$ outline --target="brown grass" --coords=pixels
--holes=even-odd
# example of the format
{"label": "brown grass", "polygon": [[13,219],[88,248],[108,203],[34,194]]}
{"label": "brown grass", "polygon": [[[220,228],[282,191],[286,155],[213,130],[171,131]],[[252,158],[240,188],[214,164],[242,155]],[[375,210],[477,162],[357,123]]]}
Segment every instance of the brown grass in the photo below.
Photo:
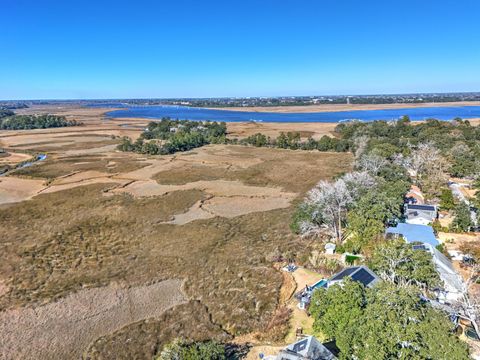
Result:
{"label": "brown grass", "polygon": [[168,280],[152,284],[128,288],[111,285],[102,288],[84,289],[56,302],[34,308],[26,308],[16,309],[0,313],[0,336],[4,347],[0,359],[21,359],[25,360],[48,359],[77,359],[82,355],[82,351],[93,341],[102,336],[107,335],[133,322],[144,320],[150,318],[158,318],[168,309],[180,304],[188,302],[180,290],[181,282],[177,280]]}
{"label": "brown grass", "polygon": [[99,171],[111,174],[126,172],[139,169],[149,164],[137,161],[133,158],[122,156],[114,156],[109,157],[94,155],[84,155],[82,156],[71,156],[59,158],[55,156],[48,157],[43,163],[38,163],[30,167],[23,168],[15,171],[15,176],[21,176],[34,178],[53,179],[76,172],[83,171]]}
{"label": "brown grass", "polygon": [[185,338],[197,341],[202,341],[212,339],[219,341],[228,341],[231,337],[218,326],[211,323],[209,316],[208,309],[198,301],[192,301],[186,304],[180,305],[167,311],[157,320],[151,319],[131,324],[110,335],[102,337],[95,341],[84,354],[83,359],[88,360],[152,359],[168,343],[177,338]]}
{"label": "brown grass", "polygon": [[282,306],[277,309],[272,317],[266,326],[259,332],[255,336],[257,341],[263,342],[267,341],[272,342],[280,342],[284,340],[288,333],[290,326],[289,321],[292,314],[292,310],[286,306]]}
{"label": "brown grass", "polygon": [[[187,163],[183,165],[157,174],[153,178],[162,184],[184,184],[195,181],[224,179],[233,181],[237,180],[249,185],[271,187],[281,186],[285,191],[302,192],[307,191],[321,179],[328,178],[334,174],[345,172],[350,169],[350,161],[344,161],[351,158],[350,154],[340,153],[321,153],[317,151],[298,151],[238,146],[228,146],[229,154],[239,158],[246,157],[246,159],[258,159],[257,163],[244,168],[218,164],[200,163]],[[218,151],[218,147],[213,146],[206,149],[206,153],[214,153]]]}
{"label": "brown grass", "polygon": [[[20,307],[35,307],[63,299],[70,294],[88,289],[118,284],[125,286],[141,286],[167,279],[184,279],[184,290],[191,302],[171,310],[157,320],[148,320],[130,325],[98,340],[89,351],[90,358],[149,358],[166,342],[177,336],[199,339],[243,334],[263,328],[275,317],[283,280],[282,274],[273,268],[271,260],[274,254],[294,254],[302,258],[307,250],[303,241],[292,235],[289,227],[293,206],[227,218],[217,217],[189,222],[183,225],[168,224],[174,215],[184,213],[195,204],[212,196],[204,190],[192,188],[169,192],[163,195],[137,198],[127,194],[115,194],[110,191],[120,183],[155,179],[154,184],[175,185],[202,181],[209,182],[219,180],[231,185],[260,187],[263,192],[280,191],[301,195],[321,179],[327,179],[351,168],[351,156],[342,154],[251,148],[239,146],[209,146],[192,152],[163,157],[152,157],[106,151],[100,153],[74,156],[59,148],[43,162],[17,172],[13,176],[29,177],[54,184],[69,181],[58,177],[74,174],[71,181],[108,173],[101,180],[113,182],[81,186],[84,182],[80,181],[71,189],[39,195],[28,201],[0,206],[0,222],[2,229],[0,240],[0,310],[8,311]],[[88,119],[83,129],[51,130],[56,134],[64,134],[54,141],[65,141],[73,132],[120,133],[117,122],[105,124],[92,116],[90,110],[81,115]],[[1,133],[0,138],[12,144],[15,137],[24,142],[26,133],[18,131],[18,135]],[[27,132],[38,143],[44,135],[44,131]],[[76,151],[88,150],[89,145],[83,144]]]}

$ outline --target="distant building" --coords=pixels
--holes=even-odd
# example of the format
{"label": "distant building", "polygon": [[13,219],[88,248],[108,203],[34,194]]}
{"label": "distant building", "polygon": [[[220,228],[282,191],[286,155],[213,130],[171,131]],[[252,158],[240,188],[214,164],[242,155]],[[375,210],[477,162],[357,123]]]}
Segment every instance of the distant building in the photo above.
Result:
{"label": "distant building", "polygon": [[323,344],[311,335],[288,346],[284,349],[275,357],[270,356],[265,359],[267,360],[332,360],[337,359],[335,355]]}
{"label": "distant building", "polygon": [[438,210],[435,205],[415,204],[408,204],[408,203],[404,205],[405,209],[404,208],[404,213],[406,217],[406,221],[408,224],[427,225],[431,223],[437,219],[438,215]]}

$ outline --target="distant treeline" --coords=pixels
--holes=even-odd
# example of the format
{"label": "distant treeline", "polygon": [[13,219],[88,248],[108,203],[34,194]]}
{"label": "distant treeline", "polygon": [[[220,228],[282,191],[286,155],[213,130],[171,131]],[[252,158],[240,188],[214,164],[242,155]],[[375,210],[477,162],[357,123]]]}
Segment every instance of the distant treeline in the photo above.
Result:
{"label": "distant treeline", "polygon": [[181,151],[185,151],[208,144],[235,144],[259,147],[266,147],[296,150],[310,150],[344,152],[350,151],[355,152],[362,147],[378,156],[391,160],[394,155],[410,156],[411,148],[420,144],[430,142],[437,148],[448,163],[448,171],[452,176],[465,177],[476,176],[480,171],[480,148],[478,144],[480,140],[480,127],[472,126],[469,121],[458,118],[450,122],[431,119],[421,123],[412,124],[407,116],[395,122],[384,121],[362,122],[357,121],[338,124],[335,129],[335,137],[325,136],[317,140],[311,137],[305,140],[301,139],[300,133],[296,132],[281,133],[278,137],[274,138],[258,133],[243,139],[228,139],[226,124],[214,122],[181,121],[164,118],[161,122],[151,122],[137,141],[133,142],[128,138],[124,138],[118,149],[125,151],[133,151],[146,154],[169,154]]}
{"label": "distant treeline", "polygon": [[346,141],[336,138],[324,136],[318,141],[310,138],[306,141],[301,141],[300,133],[296,132],[281,133],[277,138],[271,138],[259,133],[243,139],[226,139],[227,131],[226,124],[222,122],[203,122],[183,120],[173,120],[169,118],[164,118],[159,122],[151,122],[137,140],[133,142],[130,138],[124,137],[118,149],[124,151],[131,151],[144,154],[157,155],[161,155],[170,154],[181,151],[186,151],[209,144],[232,144],[247,145],[259,147],[271,147],[296,150],[298,149],[305,150],[334,151],[343,152],[349,150],[350,141]]}
{"label": "distant treeline", "polygon": [[169,118],[164,118],[158,122],[151,122],[147,128],[134,143],[129,137],[124,137],[118,149],[124,151],[131,151],[144,154],[159,155],[170,154],[181,151],[186,151],[209,144],[227,143],[226,136],[227,131],[225,123],[215,122],[204,122],[184,120],[173,120]]}
{"label": "distant treeline", "polygon": [[0,102],[0,110],[6,110],[21,109],[28,108],[28,105],[22,102]]}
{"label": "distant treeline", "polygon": [[64,116],[50,115],[49,114],[43,115],[15,115],[11,110],[0,110],[0,130],[15,130],[38,129],[62,127],[81,125],[81,123],[74,120],[67,120]]}
{"label": "distant treeline", "polygon": [[271,147],[295,150],[299,149],[302,150],[308,150],[331,151],[342,152],[349,151],[350,147],[350,141],[324,135],[321,139],[316,140],[311,137],[305,141],[301,141],[300,133],[296,132],[289,132],[285,133],[281,132],[277,138],[270,138],[263,134],[258,133],[238,141],[239,144],[256,146],[257,147]]}

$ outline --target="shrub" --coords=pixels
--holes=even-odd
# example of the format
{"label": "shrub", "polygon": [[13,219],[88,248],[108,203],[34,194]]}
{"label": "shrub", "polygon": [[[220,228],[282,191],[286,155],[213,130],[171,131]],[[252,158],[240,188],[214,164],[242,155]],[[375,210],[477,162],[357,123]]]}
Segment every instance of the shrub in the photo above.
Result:
{"label": "shrub", "polygon": [[177,340],[167,345],[156,359],[157,360],[202,360],[206,359],[213,360],[225,360],[226,358],[224,345],[218,343],[213,341],[199,342],[192,342],[190,343],[183,340]]}

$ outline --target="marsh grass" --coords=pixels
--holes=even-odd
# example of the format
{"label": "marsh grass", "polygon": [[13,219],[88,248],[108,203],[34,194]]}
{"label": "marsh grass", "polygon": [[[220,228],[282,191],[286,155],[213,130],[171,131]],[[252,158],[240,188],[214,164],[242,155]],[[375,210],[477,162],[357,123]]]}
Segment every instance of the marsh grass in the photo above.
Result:
{"label": "marsh grass", "polygon": [[[195,221],[179,226],[165,223],[175,214],[184,212],[207,195],[199,190],[177,191],[155,197],[135,198],[127,194],[105,195],[115,184],[96,184],[37,196],[31,200],[0,207],[0,223],[2,227],[0,242],[0,279],[6,279],[7,293],[0,297],[0,310],[49,302],[86,287],[97,287],[116,282],[132,285],[140,285],[168,278],[184,279],[184,289],[191,302],[168,312],[163,319],[130,325],[116,333],[100,339],[91,350],[92,358],[105,359],[114,357],[112,352],[130,354],[143,350],[150,354],[176,333],[196,338],[203,334],[222,337],[243,334],[271,326],[273,333],[283,333],[284,314],[277,313],[283,276],[272,265],[271,259],[276,254],[289,254],[303,259],[308,251],[303,241],[292,234],[289,228],[293,207],[249,214],[233,218],[218,217]],[[301,195],[321,179],[328,179],[350,168],[351,158],[346,154],[249,148],[237,146],[238,157],[259,157],[263,162],[243,169],[191,164],[182,165],[156,175],[156,181],[173,184],[214,179],[239,180],[247,184],[262,186],[278,186]],[[104,170],[108,162],[114,160],[123,170],[146,165],[132,158],[104,158],[85,156],[66,158],[25,169],[24,176],[50,178],[77,170]],[[84,166],[76,164],[84,161],[90,163]],[[136,340],[126,344],[126,337]]]}

